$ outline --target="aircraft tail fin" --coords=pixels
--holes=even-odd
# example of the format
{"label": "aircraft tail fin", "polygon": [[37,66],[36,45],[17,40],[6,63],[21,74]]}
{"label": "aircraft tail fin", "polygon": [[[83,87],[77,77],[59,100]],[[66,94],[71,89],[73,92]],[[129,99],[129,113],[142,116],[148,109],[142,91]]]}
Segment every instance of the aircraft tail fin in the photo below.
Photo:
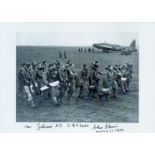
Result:
{"label": "aircraft tail fin", "polygon": [[129,47],[136,48],[136,40],[133,40],[129,46]]}

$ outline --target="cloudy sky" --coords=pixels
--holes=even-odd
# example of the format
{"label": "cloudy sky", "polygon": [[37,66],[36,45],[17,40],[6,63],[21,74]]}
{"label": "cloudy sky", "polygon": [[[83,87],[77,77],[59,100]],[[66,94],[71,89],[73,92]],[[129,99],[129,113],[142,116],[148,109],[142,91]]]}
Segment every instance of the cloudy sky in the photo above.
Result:
{"label": "cloudy sky", "polygon": [[21,45],[44,46],[85,46],[92,46],[93,43],[101,43],[105,42],[127,46],[130,44],[133,39],[135,39],[138,46],[138,35],[137,33],[125,32],[110,33],[100,32],[60,32],[36,32],[25,32],[21,33],[17,33],[16,37],[17,43],[17,45]]}

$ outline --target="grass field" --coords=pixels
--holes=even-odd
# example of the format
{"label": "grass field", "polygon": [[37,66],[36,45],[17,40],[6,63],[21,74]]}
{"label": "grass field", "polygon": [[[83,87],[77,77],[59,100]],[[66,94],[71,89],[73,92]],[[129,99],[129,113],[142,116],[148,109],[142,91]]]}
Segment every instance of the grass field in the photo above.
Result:
{"label": "grass field", "polygon": [[121,64],[125,63],[129,61],[133,63],[133,79],[132,79],[130,92],[126,95],[123,95],[120,91],[118,95],[118,99],[112,99],[101,104],[98,103],[97,100],[82,100],[77,98],[78,92],[76,91],[73,96],[69,103],[62,104],[58,107],[55,107],[53,103],[47,97],[45,94],[38,98],[38,106],[33,110],[25,100],[18,90],[18,80],[17,83],[16,121],[19,122],[125,122],[138,122],[139,110],[139,98],[138,100],[139,87],[138,83],[139,83],[138,77],[139,73],[138,61],[139,57],[138,53],[133,53],[130,55],[120,55],[120,52],[114,53],[103,53],[99,52],[93,53],[78,53],[78,47],[35,47],[17,46],[17,72],[22,62],[30,62],[30,63],[34,60],[41,63],[44,59],[49,63],[55,62],[56,59],[58,59],[58,52],[66,50],[67,52],[67,59],[62,58],[61,62],[65,62],[70,59],[75,65],[76,70],[79,71],[84,63],[89,65],[92,62],[97,60],[100,66],[99,70],[103,71],[105,66],[109,64]]}

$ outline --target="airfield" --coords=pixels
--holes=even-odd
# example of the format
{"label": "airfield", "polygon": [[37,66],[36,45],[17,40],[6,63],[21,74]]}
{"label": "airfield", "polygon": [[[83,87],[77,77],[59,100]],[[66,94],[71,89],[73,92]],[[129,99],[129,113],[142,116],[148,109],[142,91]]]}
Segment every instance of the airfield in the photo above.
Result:
{"label": "airfield", "polygon": [[[57,107],[56,108],[49,98],[44,94],[38,98],[38,106],[34,109],[29,106],[25,100],[23,96],[18,89],[18,81],[17,79],[16,106],[16,121],[19,122],[111,122],[130,123],[134,123],[138,122],[139,118],[139,76],[139,56],[138,52],[134,52],[129,55],[121,55],[120,52],[103,53],[99,51],[95,50],[95,53],[79,53],[78,48],[82,47],[52,47],[22,46],[17,46],[16,60],[17,74],[21,63],[26,62],[30,63],[34,60],[41,63],[44,59],[49,63],[55,62],[59,57],[59,51],[63,51],[66,50],[67,54],[67,59],[61,59],[60,61],[65,63],[68,60],[72,60],[75,66],[76,71],[79,72],[84,64],[90,65],[91,62],[98,61],[99,63],[99,70],[103,71],[105,67],[110,64],[123,64],[130,61],[133,65],[133,78],[130,87],[130,91],[127,95],[123,95],[119,90],[117,99],[112,99],[108,101],[103,101],[101,105],[98,101],[94,99],[86,100],[78,99],[78,93],[79,92],[75,91],[72,98],[70,102],[67,102]],[[88,93],[86,91],[86,96]]]}

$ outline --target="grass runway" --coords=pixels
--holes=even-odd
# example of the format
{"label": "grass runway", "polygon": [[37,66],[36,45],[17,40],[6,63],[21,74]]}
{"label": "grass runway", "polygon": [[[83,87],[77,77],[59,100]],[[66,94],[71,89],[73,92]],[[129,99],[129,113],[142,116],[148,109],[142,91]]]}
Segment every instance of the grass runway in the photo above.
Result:
{"label": "grass runway", "polygon": [[[27,103],[23,97],[18,90],[18,81],[17,79],[16,106],[16,121],[19,122],[105,122],[134,123],[138,122],[139,118],[139,76],[138,78],[139,72],[139,53],[133,53],[130,55],[120,55],[120,52],[104,53],[99,52],[93,53],[79,53],[78,50],[79,47],[41,47],[17,46],[17,65],[16,63],[17,70],[17,74],[21,63],[26,62],[30,63],[34,60],[41,62],[45,60],[49,63],[55,62],[59,55],[59,51],[67,50],[67,59],[61,59],[60,62],[65,62],[70,59],[75,64],[75,68],[77,72],[81,70],[83,64],[91,65],[89,64],[94,61],[99,61],[99,70],[103,71],[105,67],[109,64],[123,64],[129,61],[133,64],[133,77],[130,87],[130,91],[127,95],[123,95],[120,91],[118,95],[118,99],[112,99],[109,101],[103,101],[101,105],[97,100],[82,100],[77,98],[79,92],[75,91],[73,96],[70,102],[65,99],[66,103],[62,104],[58,107],[55,107],[53,103],[47,97],[45,94],[38,98],[39,102],[37,107],[33,110]],[[85,94],[88,94],[87,90]]]}

